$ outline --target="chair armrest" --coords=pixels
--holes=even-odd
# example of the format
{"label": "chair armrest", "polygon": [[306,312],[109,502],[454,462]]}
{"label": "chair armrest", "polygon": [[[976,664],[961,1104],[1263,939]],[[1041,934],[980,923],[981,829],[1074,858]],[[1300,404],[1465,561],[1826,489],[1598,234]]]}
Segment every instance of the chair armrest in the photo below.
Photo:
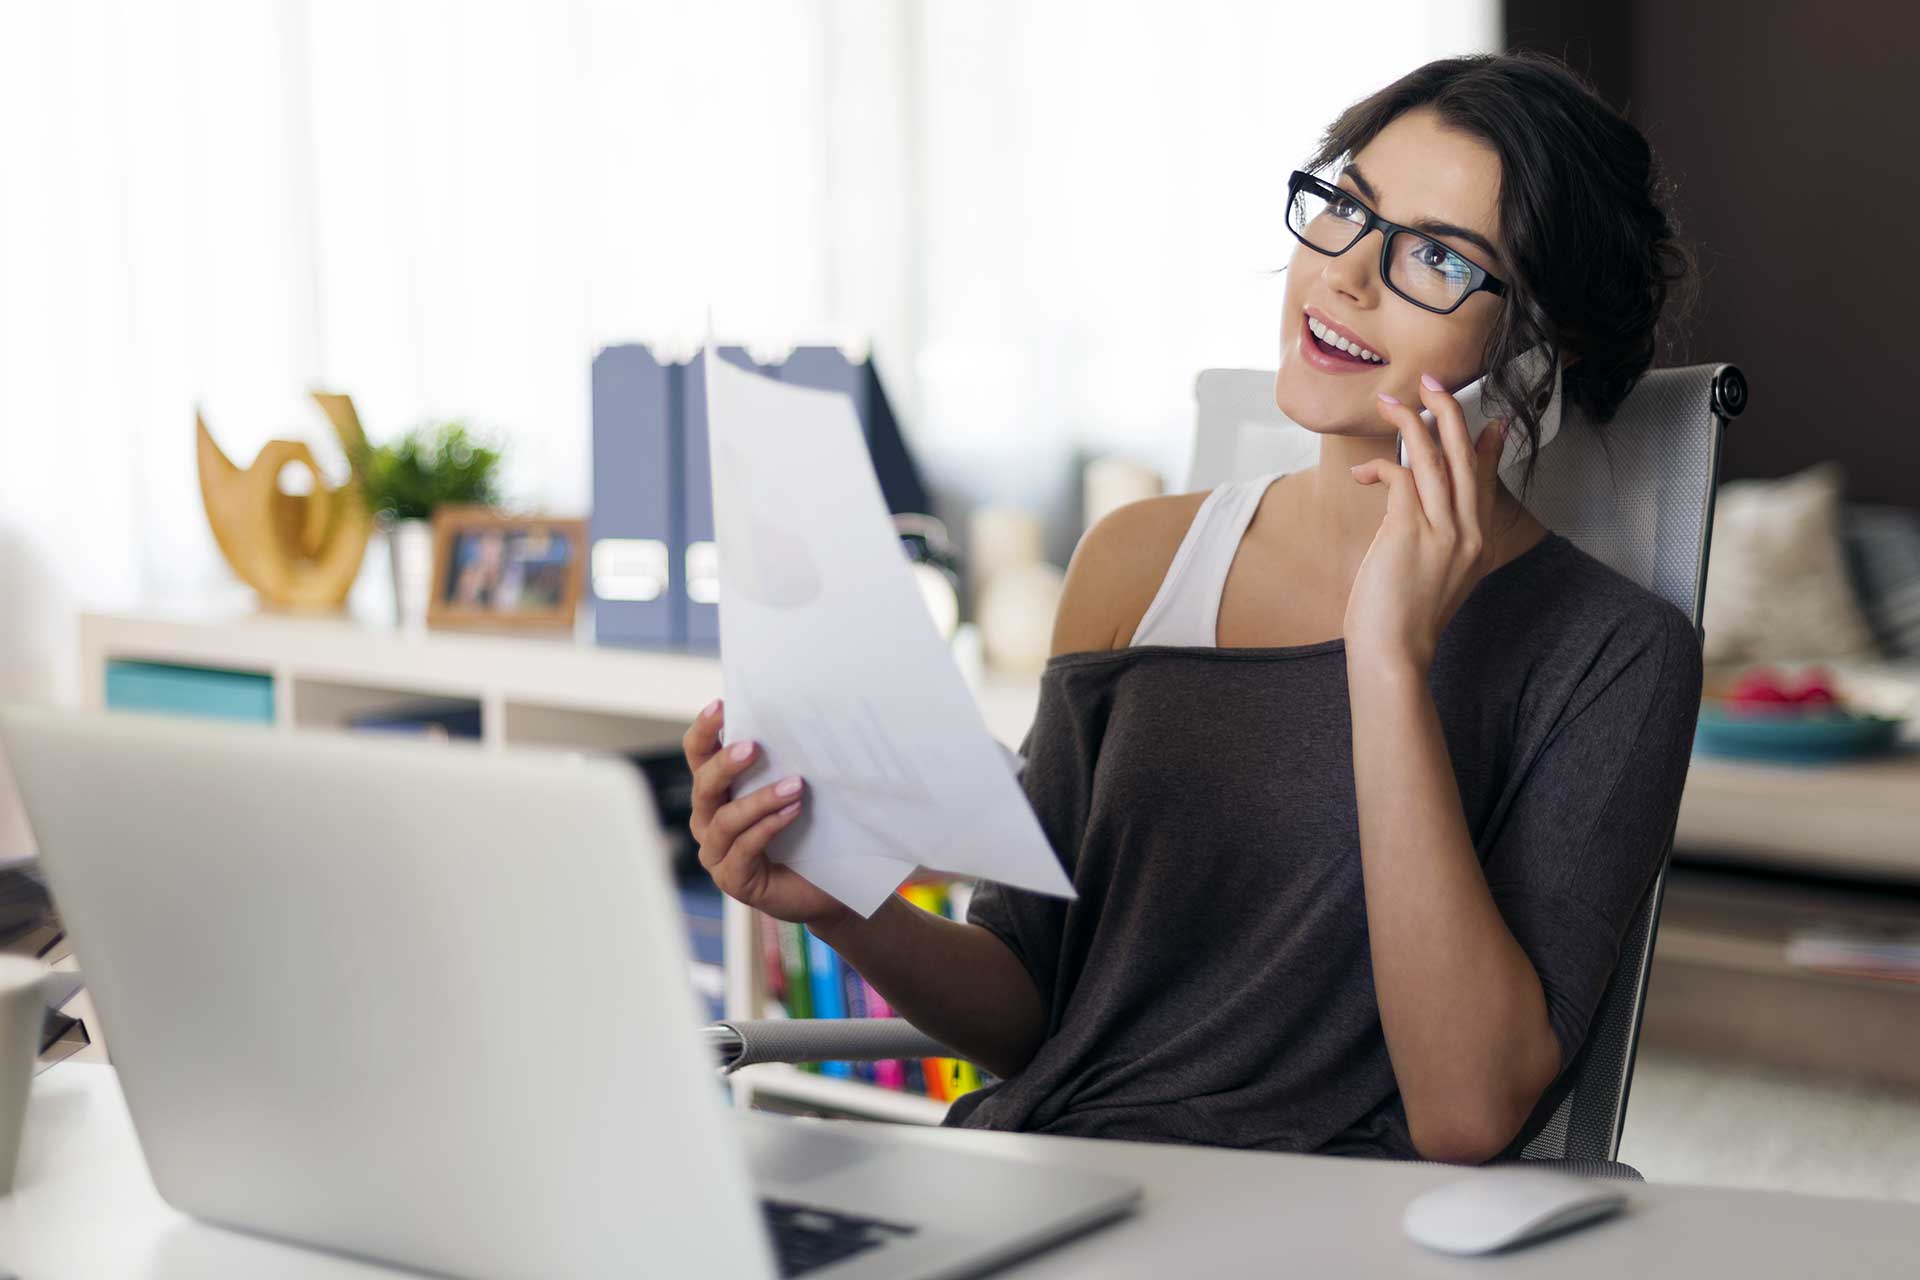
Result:
{"label": "chair armrest", "polygon": [[726,1072],[762,1062],[867,1061],[955,1056],[951,1050],[899,1018],[852,1018],[844,1019],[739,1019],[708,1024],[703,1033]]}
{"label": "chair armrest", "polygon": [[1549,1170],[1582,1177],[1644,1182],[1644,1177],[1632,1166],[1619,1162],[1593,1158],[1564,1157],[1544,1159],[1519,1159],[1495,1162],[1497,1166]]}
{"label": "chair armrest", "polygon": [[[1452,1164],[1455,1168],[1513,1168],[1552,1171],[1579,1177],[1641,1182],[1646,1181],[1637,1169],[1624,1163],[1595,1158],[1564,1157],[1560,1158],[1538,1158],[1512,1157],[1488,1162],[1480,1166]],[[1443,1164],[1452,1163],[1414,1158],[1410,1163]]]}

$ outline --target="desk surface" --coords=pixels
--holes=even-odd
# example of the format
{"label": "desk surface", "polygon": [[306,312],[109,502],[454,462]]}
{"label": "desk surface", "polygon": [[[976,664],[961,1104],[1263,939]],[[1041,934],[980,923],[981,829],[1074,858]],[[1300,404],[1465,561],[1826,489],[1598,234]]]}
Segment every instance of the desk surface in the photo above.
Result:
{"label": "desk surface", "polygon": [[[1404,1239],[1398,1221],[1407,1199],[1422,1190],[1470,1173],[1438,1166],[1241,1152],[1146,1144],[901,1127],[913,1141],[950,1144],[1022,1158],[1076,1164],[1136,1178],[1147,1188],[1140,1212],[1005,1272],[1016,1277],[1179,1277],[1225,1274],[1446,1277],[1467,1275],[1642,1280],[1654,1276],[1892,1277],[1920,1271],[1920,1208],[1909,1204],[1666,1185],[1635,1186],[1629,1212],[1606,1223],[1509,1255],[1467,1261],[1427,1253]],[[159,1199],[147,1175],[113,1070],[102,1065],[67,1063],[35,1081],[15,1194],[0,1199],[0,1267],[27,1277],[124,1280],[241,1275],[266,1280],[326,1280],[407,1274],[207,1226],[180,1215]]]}

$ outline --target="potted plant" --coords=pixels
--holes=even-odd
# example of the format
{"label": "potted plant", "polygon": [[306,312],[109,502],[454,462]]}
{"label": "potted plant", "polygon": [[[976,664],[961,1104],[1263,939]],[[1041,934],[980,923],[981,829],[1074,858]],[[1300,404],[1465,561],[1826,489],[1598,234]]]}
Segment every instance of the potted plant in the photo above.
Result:
{"label": "potted plant", "polygon": [[397,620],[403,624],[424,623],[431,586],[433,545],[430,521],[436,507],[457,504],[497,505],[499,498],[497,473],[502,451],[494,444],[477,436],[463,419],[417,425],[392,442],[366,448],[354,462],[365,498],[390,551]]}

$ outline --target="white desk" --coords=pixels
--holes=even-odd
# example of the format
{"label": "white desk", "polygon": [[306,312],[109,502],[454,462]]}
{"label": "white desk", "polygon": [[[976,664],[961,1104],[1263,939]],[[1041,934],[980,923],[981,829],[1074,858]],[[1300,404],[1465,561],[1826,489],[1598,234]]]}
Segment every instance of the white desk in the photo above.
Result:
{"label": "white desk", "polygon": [[[1446,1167],[900,1126],[913,1141],[964,1145],[1013,1156],[1076,1164],[1134,1177],[1147,1189],[1137,1214],[1033,1259],[1005,1274],[1020,1277],[1200,1277],[1242,1275],[1461,1277],[1466,1275],[1643,1280],[1656,1276],[1885,1278],[1920,1273],[1920,1206],[1666,1185],[1635,1186],[1626,1216],[1515,1254],[1466,1261],[1426,1253],[1401,1235],[1398,1216],[1411,1195],[1466,1173]],[[408,1274],[202,1225],[173,1211],[152,1190],[112,1067],[66,1062],[35,1081],[16,1192],[0,1201],[0,1275],[12,1270],[25,1280],[147,1280],[242,1276],[255,1280],[324,1280]]]}

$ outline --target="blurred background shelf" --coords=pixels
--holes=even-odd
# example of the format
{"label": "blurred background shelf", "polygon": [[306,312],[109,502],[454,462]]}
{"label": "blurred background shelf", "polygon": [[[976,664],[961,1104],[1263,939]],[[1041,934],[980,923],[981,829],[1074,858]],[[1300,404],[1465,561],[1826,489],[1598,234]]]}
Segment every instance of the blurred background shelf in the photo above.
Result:
{"label": "blurred background shelf", "polygon": [[1643,1043],[1657,1049],[1718,1056],[1920,1090],[1920,983],[1807,969],[1789,959],[1788,944],[1797,932],[1812,929],[1920,935],[1920,885],[1852,883],[1770,870],[1705,867],[1689,860],[1676,865],[1669,879],[1643,1023]]}
{"label": "blurred background shelf", "polygon": [[[578,639],[412,630],[339,618],[189,608],[80,615],[81,690],[88,705],[104,705],[108,661],[130,661],[265,675],[273,680],[275,722],[283,726],[330,727],[387,704],[412,705],[424,697],[476,700],[482,709],[483,740],[497,746],[517,739],[532,744],[627,750],[676,745],[698,710],[723,692],[719,659],[713,651],[610,647]],[[1031,721],[1038,696],[1038,678],[990,671],[974,689],[988,729],[1000,742],[1017,747]]]}
{"label": "blurred background shelf", "polygon": [[1757,866],[1838,877],[1920,884],[1920,743],[1910,743],[1891,755],[1808,765],[1782,764],[1720,759],[1698,753],[1693,756],[1678,818],[1675,840],[1677,854],[1694,861]]}
{"label": "blurred background shelf", "polygon": [[[495,635],[396,627],[388,622],[187,607],[80,615],[81,697],[86,706],[220,716],[296,729],[415,732],[450,738],[473,737],[489,748],[516,747],[607,752],[636,760],[677,754],[687,725],[723,689],[720,663],[714,652],[600,646],[584,638]],[[765,1012],[757,918],[695,874],[681,881],[696,991],[712,1016],[759,1016]],[[732,1076],[739,1104],[924,1124],[938,1123],[946,1103],[865,1083],[769,1064]],[[990,671],[971,684],[990,734],[1016,749],[1030,725],[1038,697],[1038,678]],[[662,825],[673,842],[685,840],[684,823],[663,804]],[[647,768],[657,801],[671,801],[660,791],[659,770]]]}

